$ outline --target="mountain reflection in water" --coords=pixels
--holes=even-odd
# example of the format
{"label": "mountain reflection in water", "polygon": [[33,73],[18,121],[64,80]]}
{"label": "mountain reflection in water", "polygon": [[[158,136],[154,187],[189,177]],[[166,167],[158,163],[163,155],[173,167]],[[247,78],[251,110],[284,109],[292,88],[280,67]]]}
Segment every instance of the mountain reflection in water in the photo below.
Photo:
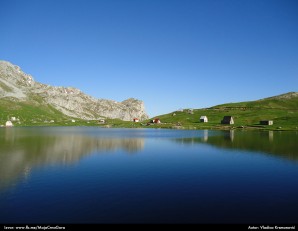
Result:
{"label": "mountain reflection in water", "polygon": [[100,153],[100,152],[105,153],[116,151],[117,149],[121,149],[130,154],[136,153],[144,148],[144,139],[142,138],[126,137],[128,138],[95,136],[94,134],[85,134],[73,132],[61,132],[62,130],[55,132],[51,129],[32,129],[5,128],[0,130],[0,146],[1,150],[0,155],[0,190],[12,184],[19,178],[26,178],[29,174],[32,168],[53,164],[70,164],[78,161],[84,156],[95,152]]}
{"label": "mountain reflection in water", "polygon": [[298,161],[298,132],[274,131],[238,131],[233,130],[227,131],[220,131],[210,134],[213,131],[204,130],[201,137],[186,138],[182,138],[174,139],[175,141],[180,143],[187,144],[203,143],[217,147],[227,149],[243,150],[245,151],[260,152],[276,156],[277,157],[285,158],[292,161]]}
{"label": "mountain reflection in water", "polygon": [[107,129],[95,127],[34,127],[30,128],[0,128],[0,223],[13,224],[56,223],[119,223],[206,223],[279,224],[296,224],[298,211],[298,170],[297,165],[298,145],[296,132],[268,132],[237,130],[228,131],[208,130],[140,129]]}

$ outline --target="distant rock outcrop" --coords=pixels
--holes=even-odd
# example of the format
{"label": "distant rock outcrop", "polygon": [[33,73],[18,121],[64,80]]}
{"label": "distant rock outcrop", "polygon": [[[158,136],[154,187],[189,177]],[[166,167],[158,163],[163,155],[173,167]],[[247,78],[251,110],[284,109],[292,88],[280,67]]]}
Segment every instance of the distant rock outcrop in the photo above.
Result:
{"label": "distant rock outcrop", "polygon": [[143,120],[148,118],[143,101],[131,98],[120,102],[104,99],[97,99],[90,96],[75,88],[69,87],[56,87],[40,83],[35,81],[32,76],[25,73],[17,66],[5,61],[0,61],[0,98],[9,98],[13,101],[29,101],[37,106],[41,104],[48,104],[68,116],[89,120],[99,119],[103,117],[114,119],[117,118],[127,121],[131,121],[136,117]]}
{"label": "distant rock outcrop", "polygon": [[298,96],[298,92],[290,92],[288,93],[287,93],[271,97],[269,97],[261,100],[276,99],[288,99],[297,98]]}

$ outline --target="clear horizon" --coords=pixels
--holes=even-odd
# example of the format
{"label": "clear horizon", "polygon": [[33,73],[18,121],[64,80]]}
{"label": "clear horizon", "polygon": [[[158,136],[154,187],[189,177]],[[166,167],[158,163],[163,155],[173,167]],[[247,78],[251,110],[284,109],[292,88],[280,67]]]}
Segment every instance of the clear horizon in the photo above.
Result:
{"label": "clear horizon", "polygon": [[294,0],[251,1],[245,0],[240,1],[230,0],[219,1],[171,0],[152,0],[68,1],[46,0],[42,1],[32,0],[25,1],[17,0],[3,0],[0,12],[1,37],[0,42],[0,58],[19,66],[26,73],[31,74],[36,81],[55,86],[74,87],[93,97],[122,101],[128,98],[136,98],[144,101],[146,110],[150,117],[172,112],[181,108],[203,108],[225,103],[255,100],[298,90],[298,3]]}

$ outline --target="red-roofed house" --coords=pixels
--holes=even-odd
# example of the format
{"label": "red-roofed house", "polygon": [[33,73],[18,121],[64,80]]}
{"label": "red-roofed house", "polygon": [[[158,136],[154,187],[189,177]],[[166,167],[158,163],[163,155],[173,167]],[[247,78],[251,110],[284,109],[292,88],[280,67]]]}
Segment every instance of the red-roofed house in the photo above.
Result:
{"label": "red-roofed house", "polygon": [[158,123],[157,124],[161,123],[160,119],[158,118],[154,119],[153,120],[152,122],[154,123]]}

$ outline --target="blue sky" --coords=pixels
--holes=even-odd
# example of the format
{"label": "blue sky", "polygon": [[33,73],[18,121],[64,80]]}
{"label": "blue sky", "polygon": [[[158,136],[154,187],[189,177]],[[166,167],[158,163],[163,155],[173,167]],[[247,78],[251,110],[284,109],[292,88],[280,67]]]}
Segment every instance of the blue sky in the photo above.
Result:
{"label": "blue sky", "polygon": [[156,115],[172,112],[180,108],[202,108],[223,103],[253,100],[292,91],[298,91],[298,1],[292,0],[142,0],[0,0],[0,59],[12,62],[34,77],[36,81],[57,86],[70,86],[78,88],[91,96],[121,101],[131,97],[143,100],[148,114],[152,117]]}

